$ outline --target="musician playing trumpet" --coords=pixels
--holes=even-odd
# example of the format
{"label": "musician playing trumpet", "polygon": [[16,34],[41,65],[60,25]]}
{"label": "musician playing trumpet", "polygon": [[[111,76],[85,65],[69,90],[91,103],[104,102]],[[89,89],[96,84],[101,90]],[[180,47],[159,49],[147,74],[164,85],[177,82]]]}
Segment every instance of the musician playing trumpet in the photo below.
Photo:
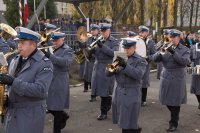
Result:
{"label": "musician playing trumpet", "polygon": [[174,30],[170,30],[170,37],[172,46],[167,48],[165,54],[161,54],[159,50],[155,55],[154,53],[153,60],[156,62],[162,62],[163,64],[163,69],[161,73],[160,80],[160,88],[159,99],[162,104],[167,106],[171,114],[171,118],[169,122],[169,127],[166,132],[173,132],[177,130],[178,124],[180,108],[181,104],[185,104],[186,102],[186,75],[185,68],[190,62],[190,49],[185,46],[179,43],[180,41],[180,37],[181,33],[179,30],[173,29]]}
{"label": "musician playing trumpet", "polygon": [[128,40],[124,39],[122,44],[125,52],[126,52],[128,58],[127,60],[120,57],[116,57],[118,58],[112,63],[118,62],[118,65],[114,71],[110,71],[109,67],[107,67],[106,72],[108,76],[115,75],[117,84],[116,88],[114,89],[112,103],[112,108],[113,122],[114,124],[118,124],[121,129],[122,127],[122,133],[139,133],[141,132],[141,128],[139,128],[138,123],[139,115],[141,104],[141,96],[142,78],[145,72],[147,64],[146,60],[135,52],[136,48],[136,41],[138,40]]}
{"label": "musician playing trumpet", "polygon": [[106,65],[112,63],[114,55],[114,51],[118,51],[119,47],[119,43],[117,39],[116,39],[110,35],[111,31],[111,25],[106,23],[102,23],[100,26],[102,36],[98,38],[95,44],[88,50],[88,54],[91,55],[92,53],[95,57],[95,61],[93,69],[91,83],[92,91],[92,95],[99,96],[101,97],[101,105],[100,107],[101,113],[102,114],[98,115],[97,120],[103,120],[107,119],[107,113],[111,108],[111,97],[114,85],[114,77],[107,77],[105,73]]}

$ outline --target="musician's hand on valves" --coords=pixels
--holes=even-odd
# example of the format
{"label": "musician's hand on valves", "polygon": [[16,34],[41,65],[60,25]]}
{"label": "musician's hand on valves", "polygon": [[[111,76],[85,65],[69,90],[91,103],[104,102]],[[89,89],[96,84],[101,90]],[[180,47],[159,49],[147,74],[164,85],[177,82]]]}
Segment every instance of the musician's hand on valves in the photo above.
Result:
{"label": "musician's hand on valves", "polygon": [[97,44],[99,48],[103,48],[102,47],[105,41],[102,39],[98,41]]}
{"label": "musician's hand on valves", "polygon": [[127,62],[125,61],[126,60],[120,57],[117,57],[116,61],[119,61],[119,66],[123,66],[121,67],[125,68],[127,64]]}
{"label": "musician's hand on valves", "polygon": [[12,85],[13,81],[14,81],[14,77],[11,76],[6,74],[0,74],[0,83],[3,84]]}
{"label": "musician's hand on valves", "polygon": [[42,50],[42,51],[47,58],[49,58],[51,54],[51,53],[44,50]]}
{"label": "musician's hand on valves", "polygon": [[167,51],[171,53],[172,55],[176,52],[175,51],[172,47],[168,47],[170,48],[167,48]]}

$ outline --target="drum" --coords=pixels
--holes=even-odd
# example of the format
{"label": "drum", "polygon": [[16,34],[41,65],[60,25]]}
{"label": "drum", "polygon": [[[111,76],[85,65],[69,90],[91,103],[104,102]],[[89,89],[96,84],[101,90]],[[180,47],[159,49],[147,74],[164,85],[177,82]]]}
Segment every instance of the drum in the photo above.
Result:
{"label": "drum", "polygon": [[[145,58],[146,58],[147,55],[145,54],[147,53],[146,50],[146,45],[144,41],[143,42],[143,38],[142,40],[139,36],[137,36],[133,38],[126,37],[128,38],[121,38],[122,40],[125,39],[133,40],[137,40],[136,47],[136,53]],[[123,52],[124,50],[122,46],[122,42],[124,41],[121,41],[119,47],[119,51]]]}
{"label": "drum", "polygon": [[195,67],[189,67],[186,69],[188,74],[196,75],[200,75],[200,65],[196,65]]}

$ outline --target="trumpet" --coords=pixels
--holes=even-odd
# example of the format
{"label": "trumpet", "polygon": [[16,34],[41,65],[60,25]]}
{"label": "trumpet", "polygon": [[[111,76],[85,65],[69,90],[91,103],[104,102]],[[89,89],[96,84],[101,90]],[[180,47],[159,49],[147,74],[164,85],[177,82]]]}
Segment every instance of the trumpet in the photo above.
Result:
{"label": "trumpet", "polygon": [[163,55],[166,53],[167,49],[171,47],[173,44],[171,43],[170,43],[163,45],[160,49],[160,53]]}
{"label": "trumpet", "polygon": [[46,46],[44,47],[37,48],[40,50],[43,50],[51,48],[55,48],[55,46]]}
{"label": "trumpet", "polygon": [[98,37],[97,40],[96,40],[89,45],[88,48],[88,49],[92,49],[94,47],[96,47],[94,46],[98,43],[97,42],[104,39],[102,35]]}
{"label": "trumpet", "polygon": [[108,64],[106,67],[107,70],[111,73],[116,72],[117,71],[119,67],[119,62],[120,64],[119,60],[115,60],[112,64]]}

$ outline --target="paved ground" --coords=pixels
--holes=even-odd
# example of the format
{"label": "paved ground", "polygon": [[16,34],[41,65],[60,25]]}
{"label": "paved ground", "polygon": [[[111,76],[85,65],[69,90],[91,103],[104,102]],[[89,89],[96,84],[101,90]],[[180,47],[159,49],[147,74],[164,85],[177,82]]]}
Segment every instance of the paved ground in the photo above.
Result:
{"label": "paved ground", "polygon": [[[88,101],[90,96],[90,92],[86,93],[82,93],[83,87],[77,87],[71,88],[71,102],[70,117],[67,122],[67,126],[63,129],[62,133],[121,133],[121,129],[119,129],[117,125],[112,125],[111,112],[109,112],[107,120],[103,121],[96,121],[96,117],[99,112],[100,99],[98,97],[98,101],[91,103]],[[165,129],[168,127],[169,113],[165,106],[161,106],[158,101],[158,93],[159,81],[154,77],[156,77],[155,73],[151,73],[151,86],[148,93],[148,106],[141,109],[140,120],[140,125],[143,129],[142,128],[142,133],[166,133]],[[188,90],[188,104],[182,106],[180,116],[180,121],[177,133],[200,133],[200,117],[198,114],[200,113],[197,109],[197,102],[195,97],[189,93],[189,89]],[[53,117],[49,114],[47,114],[46,122],[45,127],[45,133],[52,133],[52,128],[53,122],[52,124]],[[190,77],[188,76],[187,85],[187,89],[190,85]],[[0,126],[1,131],[2,131],[2,127]]]}

